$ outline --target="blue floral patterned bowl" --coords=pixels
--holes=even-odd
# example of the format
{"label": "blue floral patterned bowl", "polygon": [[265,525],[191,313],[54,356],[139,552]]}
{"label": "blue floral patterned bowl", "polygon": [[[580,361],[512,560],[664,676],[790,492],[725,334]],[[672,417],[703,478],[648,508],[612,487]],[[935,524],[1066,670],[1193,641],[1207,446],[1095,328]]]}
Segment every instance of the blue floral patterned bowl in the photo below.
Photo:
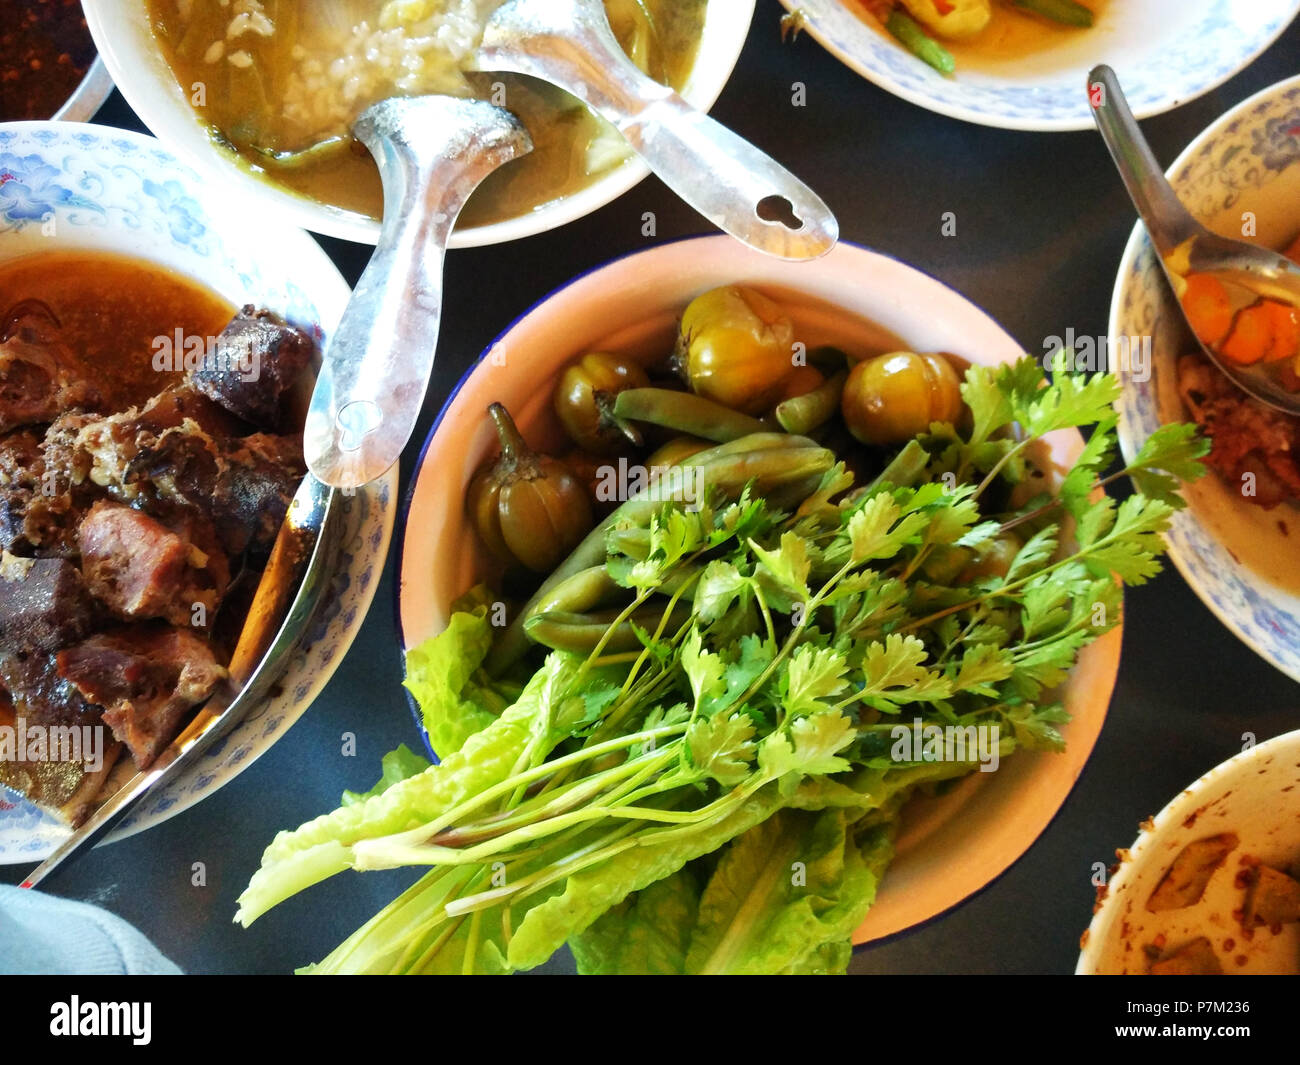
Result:
{"label": "blue floral patterned bowl", "polygon": [[[149,260],[198,281],[235,302],[255,302],[276,311],[326,342],[349,297],[349,288],[320,247],[305,233],[263,220],[254,225],[230,208],[220,188],[204,182],[152,138],[109,128],[65,123],[32,122],[0,126],[0,261],[56,250],[99,250]],[[324,607],[280,684],[280,693],[257,708],[187,776],[149,797],[116,832],[118,837],[132,834],[175,815],[232,779],[275,742],[309,706],[346,652],[370,605],[385,557],[395,515],[397,473],[393,472],[347,500],[347,530],[341,559]],[[68,830],[13,793],[0,787],[0,863],[26,863],[41,860]]]}
{"label": "blue floral patterned bowl", "polygon": [[[1210,474],[1186,490],[1189,508],[1176,516],[1169,535],[1170,555],[1190,586],[1233,633],[1288,676],[1300,681],[1300,508],[1286,504],[1267,511],[1243,498],[1240,488]],[[1198,137],[1173,164],[1168,174],[1181,199],[1202,222],[1223,235],[1283,248],[1300,230],[1300,80],[1299,76],[1276,85],[1241,103]],[[1149,338],[1151,374],[1123,372],[1124,392],[1120,405],[1120,440],[1124,455],[1130,459],[1159,424],[1188,419],[1177,390],[1176,361],[1194,346],[1141,224],[1134,228],[1120,266],[1110,314],[1110,350],[1117,350],[1118,338]]]}
{"label": "blue floral patterned bowl", "polygon": [[[979,124],[1020,130],[1057,131],[1092,129],[1093,123],[1085,89],[1088,70],[1105,61],[1117,71],[1131,106],[1140,119],[1161,113],[1202,95],[1245,67],[1280,34],[1300,10],[1300,0],[1111,0],[1098,8],[1097,22],[1091,29],[1061,31],[1027,48],[968,55],[958,52],[956,73],[944,77],[906,50],[855,0],[781,0],[801,26],[852,69],[893,94],[932,111]],[[1014,12],[1002,13],[996,1],[994,18],[1022,18]],[[995,33],[996,22],[983,32]]]}

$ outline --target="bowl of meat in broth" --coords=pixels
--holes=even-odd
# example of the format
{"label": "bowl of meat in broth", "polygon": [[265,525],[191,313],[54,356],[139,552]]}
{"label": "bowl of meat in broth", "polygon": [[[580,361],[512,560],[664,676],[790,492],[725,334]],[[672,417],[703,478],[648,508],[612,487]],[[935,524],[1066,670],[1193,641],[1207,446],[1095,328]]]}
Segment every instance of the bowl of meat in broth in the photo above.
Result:
{"label": "bowl of meat in broth", "polygon": [[[317,361],[349,297],[349,288],[320,247],[301,230],[240,217],[222,190],[205,181],[151,137],[74,123],[32,122],[0,128],[0,519],[0,863],[38,862],[127,777],[150,764],[221,680],[271,543],[301,475],[301,413]],[[396,470],[344,500],[340,554],[317,612],[274,691],[185,775],[150,794],[117,832],[128,835],[174,815],[228,782],[282,736],[319,693],[354,638],[374,594],[395,514]]]}
{"label": "bowl of meat in broth", "polygon": [[[464,69],[477,46],[484,21],[501,0],[123,0],[86,0],[87,20],[106,64],[126,99],[150,129],[201,171],[220,175],[256,209],[316,232],[372,244],[377,240],[383,195],[374,161],[350,133],[352,122],[369,104],[389,96],[434,93],[481,97],[507,106],[524,122],[535,150],[490,176],[467,203],[450,243],[452,247],[487,245],[534,235],[581,217],[620,196],[650,172],[616,131],[571,97],[538,81],[507,74],[467,74]],[[673,86],[694,106],[706,110],[717,99],[740,53],[753,13],[753,0],[605,0],[611,24],[628,55],[656,79]]]}

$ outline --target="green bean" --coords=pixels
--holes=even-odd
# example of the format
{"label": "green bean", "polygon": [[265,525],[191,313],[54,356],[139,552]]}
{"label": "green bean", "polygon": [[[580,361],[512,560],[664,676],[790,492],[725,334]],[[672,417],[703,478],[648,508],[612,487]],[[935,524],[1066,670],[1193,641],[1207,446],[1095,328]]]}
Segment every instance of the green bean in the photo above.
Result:
{"label": "green bean", "polygon": [[657,425],[717,442],[728,442],[764,430],[764,425],[759,420],[692,393],[656,388],[635,388],[620,392],[615,399],[613,410],[616,417]]}
{"label": "green bean", "polygon": [[538,614],[558,611],[579,612],[588,611],[609,603],[611,598],[624,591],[610,576],[605,566],[601,564],[581,570],[556,584],[542,601],[537,603],[532,612]]}
{"label": "green bean", "polygon": [[[583,613],[557,611],[535,614],[528,619],[524,627],[530,639],[547,647],[579,653],[589,653],[604,639],[602,653],[610,654],[636,650],[643,646],[634,626],[653,633],[659,625],[664,613],[662,606],[641,607],[614,629],[606,640],[606,634],[621,612],[617,610]],[[665,631],[672,633],[690,617],[690,607],[679,602],[672,611]]]}
{"label": "green bean", "polygon": [[1094,25],[1094,12],[1087,7],[1072,0],[1014,0],[1014,6],[1057,22],[1072,26],[1086,28]]}
{"label": "green bean", "polygon": [[910,441],[873,481],[854,494],[855,498],[874,491],[883,484],[887,483],[897,487],[912,486],[924,471],[930,460],[930,456],[916,439]]}
{"label": "green bean", "polygon": [[917,22],[899,9],[894,9],[886,22],[886,29],[912,53],[942,74],[951,74],[955,68],[955,62],[952,55],[940,44],[925,33]]}
{"label": "green bean", "polygon": [[[684,460],[680,467],[698,469],[701,490],[714,489],[730,499],[736,496],[752,481],[760,494],[766,494],[785,484],[801,481],[824,472],[836,462],[834,454],[803,437],[779,433],[759,433],[712,447]],[[644,492],[628,500],[598,524],[542,585],[493,645],[485,663],[488,673],[497,677],[526,654],[531,644],[523,625],[559,584],[580,571],[603,564],[607,553],[606,538],[613,528],[645,525],[667,500],[653,493]]]}
{"label": "green bean", "polygon": [[805,434],[818,428],[832,417],[839,409],[848,371],[841,370],[817,388],[803,395],[783,401],[775,408],[775,416],[780,426],[788,432],[796,434]]}

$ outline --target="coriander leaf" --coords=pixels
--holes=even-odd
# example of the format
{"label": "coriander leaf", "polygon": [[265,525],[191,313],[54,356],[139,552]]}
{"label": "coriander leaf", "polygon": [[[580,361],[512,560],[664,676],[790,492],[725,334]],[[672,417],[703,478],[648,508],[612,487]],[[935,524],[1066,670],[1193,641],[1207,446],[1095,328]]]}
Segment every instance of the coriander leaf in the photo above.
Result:
{"label": "coriander leaf", "polygon": [[759,745],[759,766],[770,778],[781,778],[790,774],[809,775],[837,773],[849,768],[848,760],[835,756],[856,739],[856,730],[849,719],[838,713],[821,713],[796,719],[789,728],[789,738],[783,733],[773,733]]}
{"label": "coriander leaf", "polygon": [[1098,576],[1112,573],[1127,584],[1140,585],[1161,571],[1159,556],[1165,547],[1160,535],[1167,529],[1174,508],[1164,501],[1134,495],[1124,500],[1119,506],[1113,527],[1108,534],[1080,553],[1089,569]]}
{"label": "coriander leaf", "polygon": [[786,712],[791,715],[817,713],[828,709],[823,701],[843,692],[848,686],[846,675],[848,668],[845,656],[832,648],[818,648],[805,643],[797,649],[789,661],[785,674],[785,687],[783,701]]}
{"label": "coriander leaf", "polygon": [[748,594],[749,578],[743,576],[733,564],[723,560],[714,560],[707,564],[701,574],[694,592],[694,607],[696,616],[706,624],[717,620],[727,613],[736,599]]}
{"label": "coriander leaf", "polygon": [[682,645],[680,656],[681,665],[690,682],[697,711],[706,700],[721,694],[724,689],[723,681],[724,665],[719,656],[702,648],[702,640],[698,629],[693,625]]}
{"label": "coriander leaf", "polygon": [[1198,460],[1210,452],[1211,441],[1200,433],[1195,423],[1170,423],[1161,426],[1148,437],[1127,469],[1130,474],[1135,470],[1162,470],[1182,480],[1194,480],[1205,474],[1205,465]]}
{"label": "coriander leaf", "polygon": [[1060,429],[1081,427],[1105,421],[1112,413],[1114,403],[1119,399],[1121,390],[1117,375],[1099,373],[1089,376],[1067,373],[1057,375],[1051,385],[1039,391],[1034,398],[1020,413],[1019,419],[1027,432],[1034,436],[1041,436]]}
{"label": "coriander leaf", "polygon": [[1062,481],[1058,494],[1067,511],[1080,520],[1090,507],[1090,499],[1096,487],[1098,475],[1113,458],[1115,440],[1114,433],[1116,419],[1113,414],[1097,424],[1087,441],[1080,455]]}
{"label": "coriander leaf", "polygon": [[1051,560],[1057,550],[1059,529],[1057,525],[1053,524],[1044,527],[1029,538],[1017,553],[1006,575],[1006,584],[1028,576],[1034,571],[1041,568]]}
{"label": "coriander leaf", "polygon": [[742,782],[750,776],[750,763],[755,758],[754,725],[749,715],[737,713],[729,716],[718,714],[710,718],[696,718],[685,736],[691,763],[696,770],[728,787]]}
{"label": "coriander leaf", "polygon": [[775,585],[787,595],[791,602],[805,602],[809,597],[807,582],[811,567],[806,540],[790,531],[782,534],[779,550],[771,551],[765,549],[751,539],[748,544],[759,561],[758,573],[767,575]]}
{"label": "coriander leaf", "polygon": [[947,697],[951,692],[951,683],[942,673],[929,670],[924,664],[927,654],[924,643],[914,635],[890,633],[884,641],[870,644],[866,649],[862,664],[863,681],[862,696],[883,698],[895,703],[907,701],[924,701]]}
{"label": "coriander leaf", "polygon": [[856,563],[893,557],[914,536],[929,523],[926,514],[914,512],[904,515],[902,508],[890,492],[880,492],[865,499],[852,514],[847,525],[847,531],[851,547],[851,560]]}
{"label": "coriander leaf", "polygon": [[970,440],[971,445],[983,444],[995,431],[1012,421],[1014,414],[1011,402],[1005,390],[999,386],[995,370],[990,367],[974,365],[967,369],[960,391],[963,399],[973,415],[974,425]]}
{"label": "coriander leaf", "polygon": [[966,647],[952,684],[954,691],[964,691],[995,698],[998,690],[992,684],[1009,678],[1015,668],[1010,651],[987,644]]}

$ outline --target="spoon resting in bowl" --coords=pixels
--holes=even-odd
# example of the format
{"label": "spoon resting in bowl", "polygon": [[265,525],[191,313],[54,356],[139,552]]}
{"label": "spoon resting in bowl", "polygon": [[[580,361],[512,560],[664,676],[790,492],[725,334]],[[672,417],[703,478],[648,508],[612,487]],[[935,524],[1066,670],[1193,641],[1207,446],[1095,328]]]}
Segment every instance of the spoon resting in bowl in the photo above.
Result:
{"label": "spoon resting in bowl", "polygon": [[1134,119],[1115,74],[1109,66],[1101,65],[1090,71],[1088,89],[1096,123],[1148,233],[1186,321],[1205,354],[1235,385],[1262,402],[1290,414],[1300,414],[1300,267],[1281,254],[1256,245],[1219,236],[1198,222],[1177,198]]}
{"label": "spoon resting in bowl", "polygon": [[664,183],[683,200],[728,234],[761,252],[786,260],[808,260],[828,253],[838,240],[838,222],[823,201],[793,174],[724,125],[691,107],[680,95],[644,74],[624,53],[612,31],[601,0],[509,0],[490,16],[472,65],[480,71],[506,71],[532,76],[564,89],[611,123]]}

